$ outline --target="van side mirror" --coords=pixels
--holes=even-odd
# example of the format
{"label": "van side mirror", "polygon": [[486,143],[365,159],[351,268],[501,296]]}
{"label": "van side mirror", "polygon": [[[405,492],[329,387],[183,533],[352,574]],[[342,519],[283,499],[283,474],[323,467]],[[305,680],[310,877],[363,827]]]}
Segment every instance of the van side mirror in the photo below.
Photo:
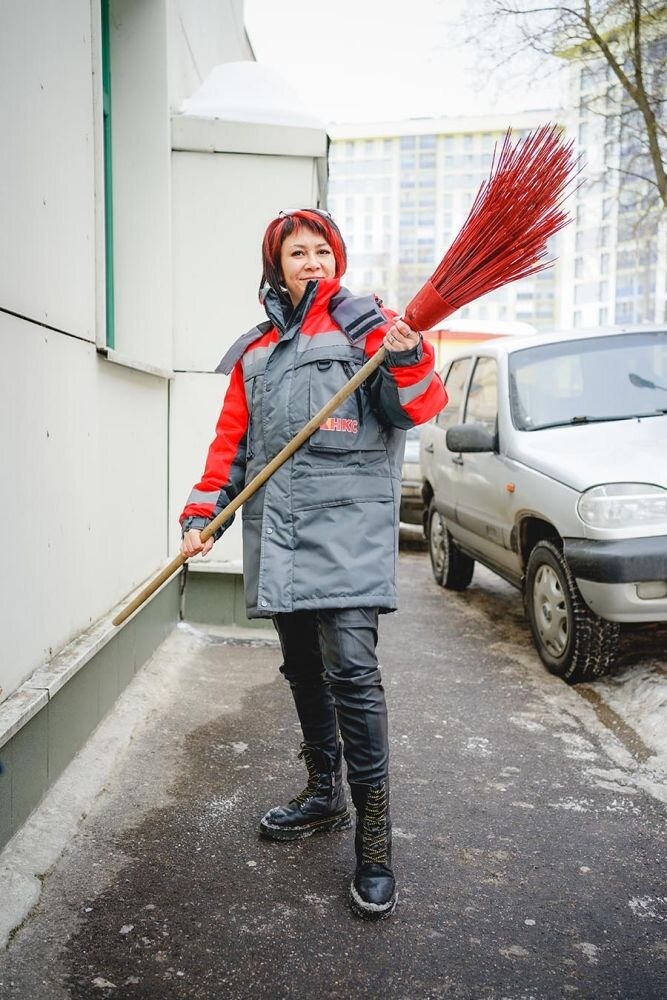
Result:
{"label": "van side mirror", "polygon": [[449,451],[459,453],[469,453],[492,452],[496,451],[496,435],[489,430],[485,425],[473,423],[455,425],[449,428],[446,433],[446,444]]}

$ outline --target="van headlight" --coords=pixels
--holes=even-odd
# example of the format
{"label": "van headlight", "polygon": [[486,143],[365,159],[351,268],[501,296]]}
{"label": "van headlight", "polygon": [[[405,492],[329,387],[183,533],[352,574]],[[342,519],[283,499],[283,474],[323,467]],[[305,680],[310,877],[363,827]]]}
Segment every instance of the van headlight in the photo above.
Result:
{"label": "van headlight", "polygon": [[596,528],[667,527],[667,490],[659,486],[641,483],[613,483],[594,487],[583,493],[578,501],[577,508],[580,517],[585,524]]}

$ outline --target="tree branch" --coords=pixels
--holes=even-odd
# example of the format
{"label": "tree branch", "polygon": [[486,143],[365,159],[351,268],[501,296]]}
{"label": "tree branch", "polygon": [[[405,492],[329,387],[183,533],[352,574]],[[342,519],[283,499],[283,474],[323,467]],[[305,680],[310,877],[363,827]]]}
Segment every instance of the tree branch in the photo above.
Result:
{"label": "tree branch", "polygon": [[640,43],[641,17],[638,0],[633,0],[633,62],[637,79],[636,83],[631,81],[619,63],[606,40],[602,37],[593,23],[590,13],[590,0],[585,0],[585,24],[592,40],[600,50],[625,90],[638,107],[645,121],[650,154],[655,172],[657,187],[663,204],[667,209],[667,177],[657,136],[657,125],[656,118],[648,100],[641,71],[641,50],[635,57],[635,53]]}

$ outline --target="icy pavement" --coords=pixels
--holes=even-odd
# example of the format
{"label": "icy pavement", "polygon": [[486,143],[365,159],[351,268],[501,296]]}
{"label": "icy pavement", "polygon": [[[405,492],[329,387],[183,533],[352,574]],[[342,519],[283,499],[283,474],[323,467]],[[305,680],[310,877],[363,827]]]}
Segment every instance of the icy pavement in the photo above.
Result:
{"label": "icy pavement", "polygon": [[482,576],[466,594],[449,595],[433,584],[426,557],[414,554],[400,560],[401,612],[382,620],[380,654],[390,711],[394,856],[401,894],[395,916],[379,926],[358,921],[345,902],[353,863],[353,831],[285,844],[263,841],[256,833],[261,813],[303,787],[305,774],[297,756],[299,736],[287,685],[277,671],[280,651],[274,643],[184,625],[174,631],[139,678],[143,692],[128,691],[112,714],[118,726],[133,703],[137,719],[123,747],[112,750],[106,722],[71,768],[60,793],[63,810],[83,777],[106,766],[102,786],[58,860],[38,848],[51,837],[58,811],[58,785],[48,810],[13,846],[13,857],[39,884],[39,902],[0,959],[1,1000],[313,1000],[445,1000],[603,1000],[663,1000],[667,995],[667,840],[665,836],[667,777],[650,739],[661,732],[659,714],[644,731],[623,704],[607,704],[608,689],[624,700],[643,670],[661,673],[660,648],[629,646],[617,677],[572,689],[545,671],[533,650],[516,591],[484,589]]}

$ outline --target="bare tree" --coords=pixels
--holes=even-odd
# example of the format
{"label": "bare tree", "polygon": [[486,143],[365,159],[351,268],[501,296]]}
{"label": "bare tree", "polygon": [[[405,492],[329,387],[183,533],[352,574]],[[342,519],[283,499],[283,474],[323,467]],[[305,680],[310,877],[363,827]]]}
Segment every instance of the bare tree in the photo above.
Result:
{"label": "bare tree", "polygon": [[483,0],[484,11],[472,28],[470,40],[494,52],[496,65],[512,66],[520,52],[530,52],[543,58],[557,56],[582,63],[582,73],[589,73],[590,85],[583,89],[581,101],[592,112],[605,118],[605,135],[619,142],[620,152],[617,169],[627,178],[635,178],[637,197],[646,210],[658,204],[667,209],[667,4],[662,0],[571,0],[562,4],[549,0]]}

